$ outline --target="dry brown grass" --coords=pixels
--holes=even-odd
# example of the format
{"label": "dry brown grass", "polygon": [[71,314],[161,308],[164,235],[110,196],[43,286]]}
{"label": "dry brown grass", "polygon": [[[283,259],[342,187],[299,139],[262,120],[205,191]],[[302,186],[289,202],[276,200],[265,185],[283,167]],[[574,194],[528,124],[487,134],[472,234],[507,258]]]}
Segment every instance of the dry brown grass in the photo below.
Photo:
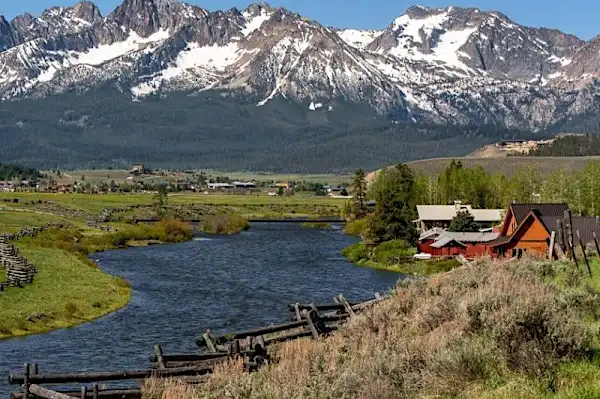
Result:
{"label": "dry brown grass", "polygon": [[[566,361],[585,358],[591,350],[595,334],[583,319],[592,300],[598,308],[599,294],[592,290],[579,290],[577,295],[586,297],[584,301],[569,300],[563,289],[546,281],[556,275],[555,266],[528,260],[520,262],[497,264],[489,262],[435,277],[400,284],[394,297],[352,321],[332,337],[316,341],[302,340],[285,344],[276,352],[276,363],[253,374],[244,374],[240,363],[229,364],[217,371],[207,383],[192,387],[170,382],[150,382],[152,389],[146,391],[146,397],[154,399],[217,398],[361,398],[368,399],[430,397],[510,397],[521,392],[526,397],[534,397],[550,390],[555,384],[553,371]],[[583,308],[574,303],[588,303]],[[496,394],[487,396],[490,390]]]}

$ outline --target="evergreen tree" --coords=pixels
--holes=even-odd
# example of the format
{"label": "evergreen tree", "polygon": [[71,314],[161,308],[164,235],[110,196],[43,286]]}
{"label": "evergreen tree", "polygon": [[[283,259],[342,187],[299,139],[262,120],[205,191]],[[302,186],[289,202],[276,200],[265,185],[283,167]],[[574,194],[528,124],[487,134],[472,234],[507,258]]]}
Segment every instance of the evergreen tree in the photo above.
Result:
{"label": "evergreen tree", "polygon": [[158,190],[153,199],[154,201],[153,205],[157,214],[161,220],[165,216],[167,208],[168,203],[168,199],[166,185],[160,184],[157,189]]}
{"label": "evergreen tree", "polygon": [[366,216],[367,211],[365,201],[367,188],[366,187],[366,172],[362,169],[358,169],[355,173],[352,184],[354,191],[354,215],[356,219],[361,219]]}
{"label": "evergreen tree", "polygon": [[456,216],[452,220],[448,228],[448,231],[453,232],[477,232],[479,229],[477,223],[476,224],[474,218],[467,210],[458,212]]}
{"label": "evergreen tree", "polygon": [[401,239],[411,244],[415,244],[417,237],[416,230],[411,221],[415,217],[414,206],[414,177],[409,167],[403,164],[399,164],[394,168],[382,171],[372,185],[372,195],[376,202],[375,211],[369,222],[368,229],[368,237],[377,243],[396,239]]}

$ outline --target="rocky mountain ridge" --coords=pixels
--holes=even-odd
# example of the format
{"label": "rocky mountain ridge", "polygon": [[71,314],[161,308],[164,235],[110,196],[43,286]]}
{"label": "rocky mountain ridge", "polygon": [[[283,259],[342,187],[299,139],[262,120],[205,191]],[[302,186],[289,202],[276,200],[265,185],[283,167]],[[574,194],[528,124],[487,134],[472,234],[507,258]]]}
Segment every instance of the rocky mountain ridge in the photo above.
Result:
{"label": "rocky mountain ridge", "polygon": [[584,41],[556,30],[520,26],[501,13],[453,7],[443,8],[411,7],[381,32],[330,28],[282,8],[273,8],[266,4],[254,4],[243,10],[210,11],[173,0],[126,0],[112,12],[104,17],[91,1],[83,1],[72,7],[55,7],[45,11],[40,17],[24,14],[9,21],[0,16],[0,98],[5,101],[43,97],[63,92],[84,92],[91,87],[110,84],[134,101],[142,101],[149,96],[167,96],[174,91],[196,92],[214,90],[232,98],[251,99],[258,106],[264,106],[277,97],[305,104],[307,112],[335,112],[341,103],[367,103],[382,116],[398,121],[467,125],[495,125],[537,131],[597,113],[600,70],[600,40]]}

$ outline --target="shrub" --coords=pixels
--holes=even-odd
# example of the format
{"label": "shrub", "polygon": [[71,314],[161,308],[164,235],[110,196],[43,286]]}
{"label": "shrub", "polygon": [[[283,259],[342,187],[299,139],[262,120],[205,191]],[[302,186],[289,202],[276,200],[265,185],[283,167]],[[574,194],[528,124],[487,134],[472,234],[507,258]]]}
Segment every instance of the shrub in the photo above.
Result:
{"label": "shrub", "polygon": [[411,259],[411,247],[405,241],[401,240],[391,240],[383,243],[377,246],[374,250],[373,256],[373,260],[386,264],[389,264],[397,260],[406,261]]}
{"label": "shrub", "polygon": [[205,217],[201,224],[201,231],[210,234],[236,234],[248,229],[249,227],[248,221],[244,218],[238,215],[230,214],[223,214],[221,215],[213,215]]}
{"label": "shrub", "polygon": [[361,261],[361,260],[365,260],[369,258],[369,253],[367,248],[363,242],[359,242],[348,247],[342,250],[341,254],[349,261],[353,263],[357,263]]}
{"label": "shrub", "polygon": [[367,217],[362,219],[354,220],[347,222],[344,229],[344,233],[351,235],[361,236],[365,235],[368,225],[368,221]]}
{"label": "shrub", "polygon": [[77,306],[71,302],[65,304],[65,312],[70,316],[74,316],[79,310]]}

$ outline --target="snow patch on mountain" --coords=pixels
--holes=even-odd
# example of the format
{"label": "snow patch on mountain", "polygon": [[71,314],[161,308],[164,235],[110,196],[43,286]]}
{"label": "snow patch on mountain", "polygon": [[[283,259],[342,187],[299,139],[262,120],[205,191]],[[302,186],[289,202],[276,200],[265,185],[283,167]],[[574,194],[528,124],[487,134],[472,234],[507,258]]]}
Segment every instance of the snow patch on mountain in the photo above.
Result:
{"label": "snow patch on mountain", "polygon": [[[136,97],[145,96],[153,93],[160,89],[164,83],[188,75],[208,74],[222,72],[228,67],[233,64],[242,56],[247,52],[240,50],[237,43],[233,42],[225,46],[219,46],[215,44],[211,46],[201,46],[196,43],[189,43],[187,47],[179,53],[176,59],[165,69],[157,73],[149,80],[132,87],[131,92]],[[205,81],[210,82],[211,75],[206,77]]]}
{"label": "snow patch on mountain", "polygon": [[250,13],[246,11],[242,13],[243,16],[247,22],[245,27],[240,31],[244,36],[248,36],[253,32],[261,28],[262,24],[270,19],[273,13],[266,10],[267,9],[262,9],[259,15],[254,16]]}
{"label": "snow patch on mountain", "polygon": [[146,38],[140,37],[136,32],[132,31],[126,40],[92,48],[83,53],[74,53],[71,59],[71,65],[83,64],[97,66],[125,55],[134,52],[141,50],[148,44],[154,44],[165,40],[170,37],[169,31],[162,29]]}
{"label": "snow patch on mountain", "polygon": [[363,49],[369,44],[373,42],[382,32],[378,30],[364,30],[350,29],[346,29],[337,32],[338,35],[348,44],[359,49]]}
{"label": "snow patch on mountain", "polygon": [[399,41],[399,45],[405,47],[415,42],[421,43],[422,41],[421,32],[428,36],[434,29],[441,29],[442,24],[449,18],[449,12],[447,11],[429,16],[422,19],[416,19],[407,14],[405,14],[395,19],[393,23],[393,29],[396,31],[402,30],[402,34]]}

